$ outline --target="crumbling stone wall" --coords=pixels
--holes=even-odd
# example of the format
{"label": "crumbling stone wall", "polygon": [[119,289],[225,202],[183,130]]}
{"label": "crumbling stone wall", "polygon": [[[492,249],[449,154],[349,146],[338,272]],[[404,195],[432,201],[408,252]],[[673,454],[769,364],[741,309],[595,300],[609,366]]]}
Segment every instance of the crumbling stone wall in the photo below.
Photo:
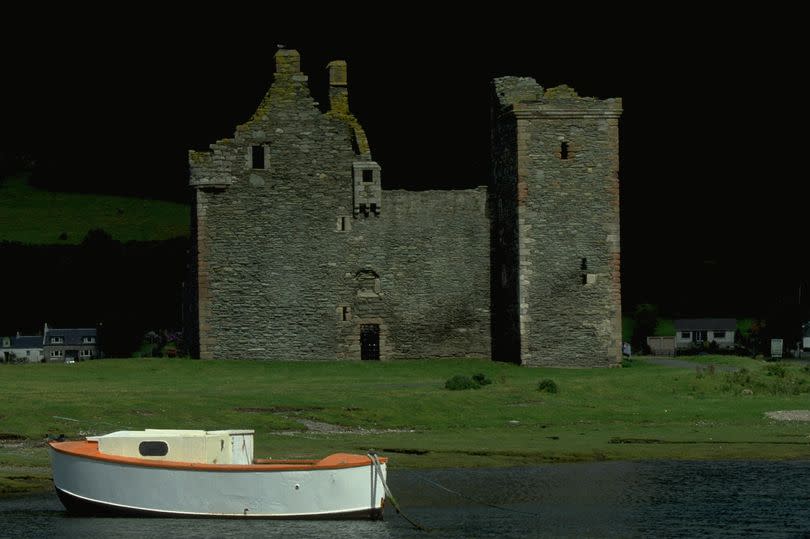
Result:
{"label": "crumbling stone wall", "polygon": [[359,359],[370,351],[360,343],[372,331],[375,341],[373,352],[381,359],[427,357],[488,357],[530,365],[606,366],[619,364],[622,355],[619,270],[618,125],[621,101],[582,98],[566,86],[545,90],[532,79],[508,77],[495,80],[492,136],[493,180],[489,189],[414,192],[382,189],[381,172],[362,127],[349,110],[346,63],[330,62],[330,111],[322,115],[310,95],[297,51],[280,50],[276,55],[276,79],[251,120],[238,127],[233,138],[216,141],[207,152],[190,152],[191,186],[195,188],[193,235],[195,317],[190,333],[196,340],[195,352],[202,358],[319,359]]}
{"label": "crumbling stone wall", "polygon": [[[379,166],[372,161],[370,147],[359,123],[348,110],[345,62],[330,63],[330,112],[321,114],[311,97],[295,51],[280,50],[276,55],[276,79],[252,119],[237,128],[234,137],[212,143],[210,152],[190,152],[191,184],[195,189],[195,237],[198,350],[199,358],[248,358],[289,359],[360,358],[359,334],[362,323],[380,326],[380,358],[443,356],[489,356],[489,231],[485,190],[416,193],[380,191]],[[358,205],[358,192],[365,198]]]}
{"label": "crumbling stone wall", "polygon": [[[496,150],[493,192],[507,198],[500,203],[506,208],[495,214],[495,230],[504,231],[510,241],[493,243],[498,261],[518,260],[518,278],[507,283],[518,300],[517,326],[498,329],[507,334],[519,333],[520,362],[532,365],[608,366],[621,361],[621,318],[619,252],[618,122],[621,112],[621,99],[582,98],[566,85],[545,90],[531,79],[504,77],[495,81],[493,146]],[[498,317],[512,304],[502,304],[493,316]],[[514,320],[507,311],[503,316],[513,325]],[[509,231],[516,231],[517,241],[513,241]]]}
{"label": "crumbling stone wall", "polygon": [[[341,339],[337,357],[359,358],[359,325],[381,320],[381,351],[384,358],[404,358],[450,356],[490,358],[489,255],[489,225],[485,188],[471,190],[410,192],[399,190],[383,191],[384,208],[379,217],[355,220],[347,240],[351,245],[343,267],[347,268],[339,303],[350,307],[350,320],[339,323]],[[362,291],[356,275],[364,271],[379,275],[379,294]]]}

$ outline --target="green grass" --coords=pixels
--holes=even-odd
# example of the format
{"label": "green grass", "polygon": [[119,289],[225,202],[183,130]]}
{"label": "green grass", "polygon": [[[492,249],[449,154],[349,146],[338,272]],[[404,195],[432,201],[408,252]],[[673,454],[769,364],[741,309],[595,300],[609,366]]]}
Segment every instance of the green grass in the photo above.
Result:
{"label": "green grass", "polygon": [[[76,437],[128,428],[251,428],[256,430],[256,456],[315,457],[338,451],[364,451],[372,447],[391,458],[392,467],[492,466],[607,459],[695,459],[810,458],[810,424],[772,421],[764,416],[765,411],[810,408],[810,371],[784,362],[786,379],[769,373],[767,364],[746,358],[702,356],[701,363],[734,362],[750,371],[738,380],[716,369],[676,369],[652,365],[638,358],[626,369],[566,369],[532,368],[475,360],[423,360],[384,362],[303,362],[197,361],[185,359],[142,359],[94,361],[75,364],[0,365],[0,391],[6,404],[0,412],[0,439],[12,435],[27,438],[27,447],[0,446],[0,468],[48,465],[42,440],[46,433]],[[446,380],[457,374],[468,376],[482,372],[494,383],[473,391],[444,390]],[[356,431],[336,434],[309,431],[295,419],[303,418],[343,426]],[[560,388],[556,394],[537,391],[539,381],[549,378]],[[743,391],[747,382],[753,389],[752,396]]]}
{"label": "green grass", "polygon": [[[28,244],[79,244],[90,229],[102,228],[115,239],[124,242],[132,240],[144,241],[169,239],[189,234],[190,210],[187,205],[163,201],[113,196],[54,192],[41,190],[29,186],[24,177],[9,178],[0,185],[0,241],[13,241]],[[68,236],[64,241],[58,238],[64,233]]]}

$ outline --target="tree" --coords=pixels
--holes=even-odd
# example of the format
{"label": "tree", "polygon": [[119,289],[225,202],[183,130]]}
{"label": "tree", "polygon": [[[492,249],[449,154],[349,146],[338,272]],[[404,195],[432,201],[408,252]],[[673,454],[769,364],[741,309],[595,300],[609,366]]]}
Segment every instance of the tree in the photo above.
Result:
{"label": "tree", "polygon": [[653,336],[658,322],[658,306],[651,304],[643,303],[637,305],[634,312],[635,325],[632,342],[633,349],[649,353],[650,351],[647,341],[647,336]]}

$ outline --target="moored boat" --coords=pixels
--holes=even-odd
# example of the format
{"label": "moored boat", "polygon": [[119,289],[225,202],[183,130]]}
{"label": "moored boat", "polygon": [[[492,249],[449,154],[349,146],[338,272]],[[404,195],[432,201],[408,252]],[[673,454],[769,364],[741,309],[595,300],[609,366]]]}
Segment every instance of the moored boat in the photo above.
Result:
{"label": "moored boat", "polygon": [[253,459],[253,430],[226,430],[220,431],[147,429],[143,431],[120,431],[79,441],[49,442],[55,488],[62,503],[70,513],[186,517],[282,518],[381,518],[385,497],[386,459],[375,455],[333,454],[318,460],[291,460]]}

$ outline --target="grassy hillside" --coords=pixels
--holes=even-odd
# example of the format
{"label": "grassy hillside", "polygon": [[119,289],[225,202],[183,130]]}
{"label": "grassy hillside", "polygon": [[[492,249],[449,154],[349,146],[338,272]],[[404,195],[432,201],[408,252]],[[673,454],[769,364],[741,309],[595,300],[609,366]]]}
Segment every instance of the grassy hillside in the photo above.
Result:
{"label": "grassy hillside", "polygon": [[[0,394],[14,407],[0,410],[0,476],[20,473],[20,466],[40,466],[40,477],[49,473],[42,435],[63,433],[70,437],[110,432],[121,428],[255,428],[257,456],[315,457],[338,451],[361,452],[373,447],[391,458],[394,467],[523,465],[544,462],[615,459],[810,458],[809,423],[768,419],[764,412],[809,408],[810,370],[790,363],[769,364],[745,358],[700,356],[705,368],[670,368],[635,360],[629,369],[572,369],[524,368],[509,364],[470,360],[423,360],[384,362],[315,362],[199,361],[183,359],[102,360],[74,364],[0,365]],[[469,375],[483,373],[494,382],[478,390],[450,391],[444,388],[445,381],[456,374]],[[549,377],[560,387],[558,393],[538,392],[538,383]],[[708,365],[716,363],[745,367],[747,371],[728,374]]]}
{"label": "grassy hillside", "polygon": [[[190,210],[188,206],[171,202],[112,196],[53,192],[36,189],[28,185],[24,177],[8,179],[0,184],[0,241],[14,241],[29,244],[79,244],[90,229],[100,228],[109,233],[114,239],[124,242],[132,240],[162,240],[189,235]],[[67,239],[59,239],[64,233]]]}

